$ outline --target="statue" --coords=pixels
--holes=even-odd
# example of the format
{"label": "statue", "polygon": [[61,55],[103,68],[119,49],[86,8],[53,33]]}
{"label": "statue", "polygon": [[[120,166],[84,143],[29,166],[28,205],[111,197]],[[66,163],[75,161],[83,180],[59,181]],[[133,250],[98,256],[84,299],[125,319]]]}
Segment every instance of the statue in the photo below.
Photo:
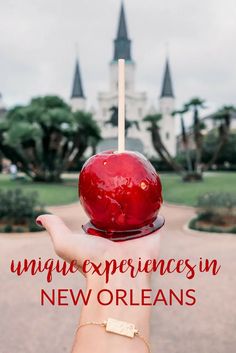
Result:
{"label": "statue", "polygon": [[[111,116],[109,120],[105,121],[104,125],[110,124],[115,127],[118,127],[118,108],[117,106],[113,106],[109,109],[112,113]],[[134,120],[129,120],[125,119],[125,136],[127,136],[128,130],[128,129],[134,125],[139,131],[140,129],[138,121]]]}

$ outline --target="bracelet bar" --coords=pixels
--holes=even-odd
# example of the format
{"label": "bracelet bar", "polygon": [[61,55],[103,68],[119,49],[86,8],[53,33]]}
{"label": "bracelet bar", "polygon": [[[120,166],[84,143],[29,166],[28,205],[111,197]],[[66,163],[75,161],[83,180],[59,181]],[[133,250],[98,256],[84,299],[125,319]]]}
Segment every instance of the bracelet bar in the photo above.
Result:
{"label": "bracelet bar", "polygon": [[139,333],[138,332],[134,324],[114,319],[109,318],[106,323],[106,331],[112,333],[132,338],[134,338],[135,334]]}
{"label": "bracelet bar", "polygon": [[83,327],[89,326],[91,325],[104,327],[107,333],[112,333],[130,338],[132,338],[137,337],[143,341],[147,348],[148,352],[149,353],[151,353],[151,350],[150,345],[146,338],[142,335],[140,333],[138,329],[136,329],[134,324],[110,318],[105,321],[99,323],[99,322],[92,321],[83,323],[78,326],[76,333]]}

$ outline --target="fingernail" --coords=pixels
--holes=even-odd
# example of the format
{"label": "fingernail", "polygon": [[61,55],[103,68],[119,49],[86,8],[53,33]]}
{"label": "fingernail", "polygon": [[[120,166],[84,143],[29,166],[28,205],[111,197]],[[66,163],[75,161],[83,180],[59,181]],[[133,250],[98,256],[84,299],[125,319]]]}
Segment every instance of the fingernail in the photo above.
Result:
{"label": "fingernail", "polygon": [[36,218],[36,222],[38,226],[42,227],[43,226],[41,221],[37,219]]}

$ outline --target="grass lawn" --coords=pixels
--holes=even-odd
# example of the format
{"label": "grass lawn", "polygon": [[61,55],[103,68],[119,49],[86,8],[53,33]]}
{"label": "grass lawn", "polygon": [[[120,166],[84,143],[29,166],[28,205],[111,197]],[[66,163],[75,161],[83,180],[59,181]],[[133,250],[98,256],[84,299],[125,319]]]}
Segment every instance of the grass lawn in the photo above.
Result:
{"label": "grass lawn", "polygon": [[193,206],[195,206],[199,195],[204,194],[208,192],[223,192],[236,193],[236,173],[232,172],[224,173],[208,173],[204,178],[204,182],[194,182],[190,183],[182,182],[181,177],[173,174],[161,174],[161,178],[163,187],[163,194],[164,200],[171,203],[175,203]]}
{"label": "grass lawn", "polygon": [[76,180],[68,180],[61,184],[57,183],[53,184],[45,183],[34,183],[28,180],[10,180],[9,176],[5,175],[0,175],[0,189],[6,190],[9,189],[20,188],[24,192],[30,192],[35,191],[38,193],[40,202],[45,206],[54,205],[61,205],[68,204],[74,202],[78,200],[77,191],[77,184]]}
{"label": "grass lawn", "polygon": [[[164,200],[171,203],[176,203],[186,205],[195,206],[197,201],[198,196],[211,191],[221,192],[236,192],[236,173],[228,172],[230,173],[208,173],[204,178],[204,182],[194,182],[190,183],[182,182],[181,177],[174,174],[161,174],[161,178],[163,186],[163,192]],[[78,200],[77,191],[77,180],[66,180],[61,184],[34,183],[27,180],[20,180],[14,181],[10,180],[9,176],[4,175],[0,175],[0,189],[6,190],[7,189],[20,188],[26,192],[38,191],[40,202],[42,202],[45,206],[69,204]]]}

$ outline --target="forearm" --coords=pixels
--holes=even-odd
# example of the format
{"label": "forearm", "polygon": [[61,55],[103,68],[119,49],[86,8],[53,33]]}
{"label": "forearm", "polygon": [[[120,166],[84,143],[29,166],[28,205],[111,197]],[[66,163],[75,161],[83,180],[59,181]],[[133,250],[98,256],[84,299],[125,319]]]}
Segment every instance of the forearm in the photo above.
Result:
{"label": "forearm", "polygon": [[[89,322],[96,322],[101,323],[111,318],[131,323],[133,323],[142,335],[149,341],[150,306],[125,305],[121,300],[117,306],[116,300],[113,300],[111,304],[105,306],[100,304],[97,299],[97,293],[104,289],[108,289],[115,297],[116,293],[116,289],[121,289],[127,292],[128,297],[131,289],[132,291],[134,302],[138,302],[140,297],[141,290],[145,288],[150,288],[150,277],[145,274],[133,280],[124,275],[117,276],[111,279],[108,284],[104,284],[104,279],[99,277],[87,281],[87,290],[92,290],[91,300],[88,305],[83,307],[82,310],[80,320],[80,325]],[[76,334],[73,350],[72,353],[120,353],[121,351],[125,353],[146,353],[147,351],[145,344],[138,336],[132,339],[112,333],[107,333],[103,326],[89,325],[80,328]]]}

